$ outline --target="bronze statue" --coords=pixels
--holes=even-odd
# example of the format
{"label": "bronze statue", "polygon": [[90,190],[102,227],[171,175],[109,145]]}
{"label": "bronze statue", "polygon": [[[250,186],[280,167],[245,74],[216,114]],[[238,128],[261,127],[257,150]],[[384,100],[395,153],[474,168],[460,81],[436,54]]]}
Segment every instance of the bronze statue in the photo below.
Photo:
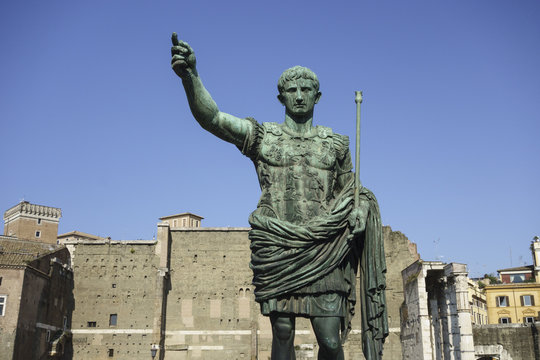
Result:
{"label": "bronze statue", "polygon": [[221,112],[203,84],[196,68],[196,59],[192,48],[172,33],[172,68],[182,81],[193,116],[205,130],[234,145],[254,163],[262,192],[257,208],[250,216],[251,264],[255,298],[260,305],[262,314],[270,317],[273,335],[271,360],[295,359],[294,348],[295,317],[309,317],[319,345],[318,359],[344,359],[342,344],[348,334],[356,300],[355,295],[357,269],[360,261],[360,271],[363,349],[366,359],[381,359],[384,340],[388,333],[385,294],[385,262],[379,209],[374,195],[364,187],[359,190],[359,204],[353,205],[354,181],[348,137],[334,133],[329,127],[313,126],[313,110],[321,96],[318,79],[311,70],[298,66],[285,70],[278,82],[278,99],[285,108],[285,119],[283,123],[259,123],[251,118],[243,119]]}

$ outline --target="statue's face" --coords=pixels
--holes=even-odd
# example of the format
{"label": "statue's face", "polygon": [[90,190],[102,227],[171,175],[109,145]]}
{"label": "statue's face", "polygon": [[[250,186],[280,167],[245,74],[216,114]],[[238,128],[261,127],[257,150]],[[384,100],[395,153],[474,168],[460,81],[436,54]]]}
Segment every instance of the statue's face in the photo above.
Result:
{"label": "statue's face", "polygon": [[300,79],[292,80],[285,83],[283,90],[278,98],[285,107],[288,114],[294,117],[298,116],[302,117],[311,114],[315,105],[319,100],[321,93],[316,90],[311,80],[302,78]]}

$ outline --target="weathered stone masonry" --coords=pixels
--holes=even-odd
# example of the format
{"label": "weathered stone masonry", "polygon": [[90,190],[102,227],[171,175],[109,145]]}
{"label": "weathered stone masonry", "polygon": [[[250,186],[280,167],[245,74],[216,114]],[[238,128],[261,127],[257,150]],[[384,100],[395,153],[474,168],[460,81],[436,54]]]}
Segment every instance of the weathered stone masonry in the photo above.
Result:
{"label": "weathered stone masonry", "polygon": [[[73,315],[73,345],[74,359],[108,359],[112,350],[115,359],[148,359],[152,347],[159,348],[155,359],[266,359],[270,357],[271,331],[268,318],[260,316],[258,304],[254,301],[249,264],[250,256],[248,228],[169,228],[169,224],[161,223],[158,227],[158,239],[154,241],[71,241],[65,242],[73,256],[75,309]],[[385,227],[384,232],[388,269],[388,302],[391,333],[385,348],[385,359],[401,358],[399,309],[403,301],[401,270],[418,259],[415,246],[402,234]],[[298,319],[296,337],[298,359],[316,358],[317,347],[308,319]],[[361,348],[360,317],[358,312],[353,323],[353,330],[345,347],[346,359],[362,359]]]}

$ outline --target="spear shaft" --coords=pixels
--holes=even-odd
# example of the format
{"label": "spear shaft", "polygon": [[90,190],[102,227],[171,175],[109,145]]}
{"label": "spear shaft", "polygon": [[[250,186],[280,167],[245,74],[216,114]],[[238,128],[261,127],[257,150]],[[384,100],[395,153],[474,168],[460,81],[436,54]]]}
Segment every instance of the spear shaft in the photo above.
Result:
{"label": "spear shaft", "polygon": [[362,99],[362,91],[355,91],[356,113],[356,134],[355,169],[355,180],[354,201],[355,207],[359,207],[359,193],[362,186],[360,180],[360,143],[361,125],[360,114]]}

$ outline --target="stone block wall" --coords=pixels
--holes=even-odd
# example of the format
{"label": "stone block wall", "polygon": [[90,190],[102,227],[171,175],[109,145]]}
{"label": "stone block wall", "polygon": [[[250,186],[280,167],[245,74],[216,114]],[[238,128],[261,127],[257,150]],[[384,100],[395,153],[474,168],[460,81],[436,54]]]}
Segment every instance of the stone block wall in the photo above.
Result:
{"label": "stone block wall", "polygon": [[204,228],[192,229],[172,228],[171,233],[170,264],[170,289],[167,297],[165,355],[165,359],[189,359],[193,358],[208,359],[233,359],[239,358],[251,359],[255,354],[258,345],[252,339],[258,328],[258,321],[251,282],[251,271],[249,267],[250,254],[247,228]]}
{"label": "stone block wall", "polygon": [[[248,228],[217,228],[179,229],[172,228],[171,233],[171,286],[167,302],[167,333],[165,350],[166,358],[184,358],[221,359],[252,358],[256,354],[262,359],[270,358],[271,340],[271,331],[268,318],[261,316],[258,304],[254,300],[251,283],[252,273],[249,267],[250,252],[249,247]],[[392,231],[390,227],[383,227],[388,271],[387,276],[387,293],[390,335],[385,345],[384,359],[401,358],[400,329],[400,309],[403,299],[402,269],[419,259],[415,246],[402,233]],[[298,358],[315,358],[318,348],[308,319],[297,318],[295,343]],[[361,324],[360,314],[357,310],[357,315],[353,320],[353,329],[344,348],[346,359],[362,359]]]}
{"label": "stone block wall", "polygon": [[473,335],[475,347],[475,354],[477,359],[484,357],[488,358],[491,357],[501,360],[540,360],[540,348],[538,336],[540,328],[540,322],[532,324],[510,324],[482,325],[473,327]]}
{"label": "stone block wall", "polygon": [[[1,275],[8,274],[9,284],[13,290],[8,299],[10,305],[5,309],[8,313],[7,322],[0,321],[2,338],[0,344],[5,347],[0,353],[0,359],[27,360],[45,359],[49,350],[49,344],[57,334],[62,333],[64,324],[68,321],[73,305],[72,296],[72,272],[66,265],[68,257],[67,249],[61,249],[29,262],[27,266],[14,267],[10,269],[2,269]],[[20,291],[16,288],[20,286]]]}
{"label": "stone block wall", "polygon": [[[250,256],[248,228],[171,228],[161,223],[158,227],[158,241],[75,241],[65,243],[73,255],[75,308],[72,321],[74,359],[108,359],[109,350],[113,350],[115,359],[147,359],[152,345],[159,345],[163,350],[155,358],[168,360],[177,359],[269,359],[272,337],[269,319],[260,315],[259,305],[254,301],[251,271],[249,267]],[[401,270],[419,258],[415,246],[402,234],[384,226],[384,234],[388,272],[387,277],[388,288],[387,293],[390,335],[385,345],[384,359],[401,359],[400,328],[400,308],[403,302],[403,287],[401,279]],[[296,325],[295,345],[298,359],[315,359],[318,347],[308,319],[298,318]],[[353,320],[353,329],[344,348],[346,359],[362,359],[361,326],[360,311]],[[110,314],[117,314],[117,325],[109,325]]]}
{"label": "stone block wall", "polygon": [[155,306],[159,256],[156,256],[156,241],[93,241],[68,243],[72,256],[74,275],[74,295],[75,307],[72,318],[73,346],[73,359],[108,359],[111,351],[114,359],[148,359],[154,338]]}
{"label": "stone block wall", "polygon": [[416,244],[410,242],[404,234],[398,231],[393,231],[390,226],[384,226],[383,231],[385,250],[385,256],[387,264],[387,289],[386,293],[388,310],[388,316],[390,333],[385,343],[384,350],[383,360],[388,360],[401,359],[402,354],[402,350],[400,338],[400,327],[401,319],[400,314],[402,305],[404,301],[404,291],[401,271],[421,258],[417,251]]}
{"label": "stone block wall", "polygon": [[0,295],[5,296],[4,312],[4,316],[0,317],[0,347],[3,349],[0,352],[0,360],[9,360],[13,359],[13,355],[18,318],[20,307],[20,302],[23,282],[24,280],[24,269],[19,267],[14,267],[2,266],[0,268],[0,272],[2,279],[0,287]]}

